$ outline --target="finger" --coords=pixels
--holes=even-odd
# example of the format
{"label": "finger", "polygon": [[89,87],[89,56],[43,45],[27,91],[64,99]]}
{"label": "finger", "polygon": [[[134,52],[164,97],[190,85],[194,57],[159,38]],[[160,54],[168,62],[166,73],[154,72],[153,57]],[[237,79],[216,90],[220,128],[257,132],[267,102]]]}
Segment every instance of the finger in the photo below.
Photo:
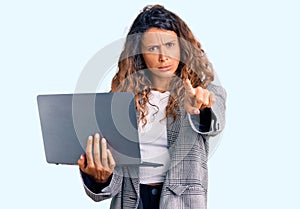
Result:
{"label": "finger", "polygon": [[196,102],[195,107],[197,107],[199,110],[203,104],[204,98],[204,92],[202,88],[200,87],[196,87],[198,88],[195,88],[196,93],[195,98],[196,98]]}
{"label": "finger", "polygon": [[213,107],[212,106],[216,101],[215,96],[213,92],[210,92],[209,99],[209,108]]}
{"label": "finger", "polygon": [[91,136],[89,136],[87,141],[86,152],[87,165],[94,166],[93,156],[92,155],[92,151],[93,137]]}
{"label": "finger", "polygon": [[94,137],[94,161],[97,166],[101,166],[100,153],[100,145],[99,147],[100,140],[100,136],[97,132]]}
{"label": "finger", "polygon": [[208,106],[209,105],[209,101],[210,93],[209,91],[205,89],[203,92],[203,105]]}
{"label": "finger", "polygon": [[195,90],[192,85],[189,79],[185,79],[184,82],[184,84],[186,91],[190,97],[194,97],[196,93]]}
{"label": "finger", "polygon": [[190,114],[199,114],[200,112],[200,110],[196,107],[192,106],[189,102],[185,102],[185,105],[184,106],[186,111]]}
{"label": "finger", "polygon": [[80,169],[82,170],[80,171],[84,171],[85,169],[85,158],[83,154],[82,154],[78,160],[78,164]]}
{"label": "finger", "polygon": [[107,168],[108,167],[107,154],[107,143],[105,139],[106,138],[102,138],[101,143],[101,155],[102,159],[101,160],[103,167]]}
{"label": "finger", "polygon": [[109,167],[112,171],[113,170],[116,164],[114,159],[109,149],[107,149],[107,154],[109,163]]}

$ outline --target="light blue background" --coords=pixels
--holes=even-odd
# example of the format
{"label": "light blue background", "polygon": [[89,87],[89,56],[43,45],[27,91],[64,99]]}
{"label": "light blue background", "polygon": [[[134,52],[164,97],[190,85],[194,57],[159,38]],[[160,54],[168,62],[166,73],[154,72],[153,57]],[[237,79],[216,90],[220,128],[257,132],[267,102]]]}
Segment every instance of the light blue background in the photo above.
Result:
{"label": "light blue background", "polygon": [[[299,30],[300,6],[297,0],[257,0],[247,1],[237,0],[187,1],[171,1],[158,1],[176,13],[185,20],[206,50],[224,87],[228,93],[227,125],[221,143],[209,162],[209,209],[246,209],[250,208],[300,209],[299,197],[300,177],[299,164],[300,157],[299,146],[299,77],[300,66],[299,62],[300,34]],[[139,0],[123,1],[66,1],[0,0],[0,34],[1,106],[0,110],[1,126],[1,195],[0,208],[108,208],[110,200],[95,204],[85,195],[76,166],[58,166],[46,164],[37,111],[36,96],[41,93],[62,93],[73,92],[81,71],[90,58],[100,49],[116,39],[124,37],[133,20],[144,6],[156,2]]]}

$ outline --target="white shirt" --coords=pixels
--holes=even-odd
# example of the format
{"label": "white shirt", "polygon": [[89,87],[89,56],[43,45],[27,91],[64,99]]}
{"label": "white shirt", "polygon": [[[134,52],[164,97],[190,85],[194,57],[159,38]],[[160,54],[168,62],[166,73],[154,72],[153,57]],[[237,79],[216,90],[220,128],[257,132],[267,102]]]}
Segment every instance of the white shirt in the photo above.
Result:
{"label": "white shirt", "polygon": [[139,134],[141,154],[141,159],[144,161],[159,163],[161,163],[165,166],[157,167],[140,167],[140,184],[148,184],[162,182],[164,181],[170,158],[168,150],[167,135],[166,119],[165,114],[165,109],[168,103],[170,93],[166,92],[162,93],[158,91],[151,91],[149,97],[149,103],[147,103],[148,113],[146,117],[148,123],[143,127],[142,121],[140,121],[139,126]]}

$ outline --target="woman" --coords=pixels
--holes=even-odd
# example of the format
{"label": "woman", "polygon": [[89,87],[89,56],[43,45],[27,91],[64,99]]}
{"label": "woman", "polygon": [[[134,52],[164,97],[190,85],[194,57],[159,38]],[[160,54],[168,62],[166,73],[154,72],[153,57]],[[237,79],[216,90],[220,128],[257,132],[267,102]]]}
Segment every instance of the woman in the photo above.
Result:
{"label": "woman", "polygon": [[134,92],[138,115],[139,133],[142,160],[150,159],[165,165],[159,168],[147,167],[117,167],[111,153],[107,148],[106,141],[97,134],[93,137],[89,136],[86,149],[86,155],[81,155],[78,161],[86,193],[95,201],[100,201],[112,197],[111,208],[194,208],[205,209],[207,204],[207,177],[208,141],[211,135],[219,134],[224,127],[225,117],[225,105],[226,93],[222,87],[210,84],[214,77],[212,67],[199,43],[195,38],[188,26],[175,14],[158,5],[146,6],[134,21],[127,36],[124,48],[120,56],[118,65],[119,69],[112,81],[112,91],[127,91]]}

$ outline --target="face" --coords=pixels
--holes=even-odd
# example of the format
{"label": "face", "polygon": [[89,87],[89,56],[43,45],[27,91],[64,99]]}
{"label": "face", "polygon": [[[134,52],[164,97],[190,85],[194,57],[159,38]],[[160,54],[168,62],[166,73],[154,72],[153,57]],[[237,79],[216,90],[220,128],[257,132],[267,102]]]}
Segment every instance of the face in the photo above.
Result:
{"label": "face", "polygon": [[178,39],[177,34],[173,31],[156,28],[149,28],[144,34],[142,40],[142,52],[145,63],[147,67],[151,73],[152,79],[159,79],[159,80],[171,78],[174,74],[179,64],[180,58],[180,48]]}

